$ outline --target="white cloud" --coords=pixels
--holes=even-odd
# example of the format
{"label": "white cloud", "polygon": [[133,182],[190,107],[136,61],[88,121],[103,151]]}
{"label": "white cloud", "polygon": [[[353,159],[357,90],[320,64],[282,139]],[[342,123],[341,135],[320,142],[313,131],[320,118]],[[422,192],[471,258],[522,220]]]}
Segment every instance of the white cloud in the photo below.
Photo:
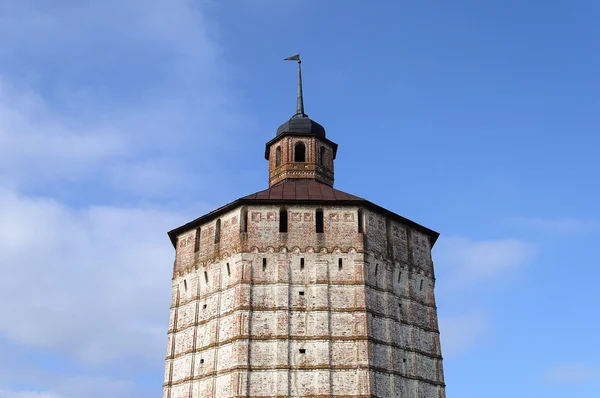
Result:
{"label": "white cloud", "polygon": [[165,325],[168,317],[173,252],[165,232],[185,221],[181,215],[167,212],[109,207],[93,207],[82,210],[72,210],[50,199],[31,199],[0,191],[0,272],[11,277],[0,279],[0,301],[20,304],[4,307],[0,319],[0,333],[14,343],[69,355],[83,361],[100,362],[129,357],[152,359],[159,362],[163,354]]}
{"label": "white cloud", "polygon": [[[207,19],[199,3],[191,0],[141,0],[85,2],[26,0],[0,3],[0,272],[7,277],[0,278],[0,303],[11,303],[0,308],[0,351],[6,350],[21,361],[0,375],[0,398],[89,398],[150,396],[148,383],[135,379],[153,372],[152,392],[161,391],[169,311],[170,283],[174,252],[165,233],[209,209],[196,202],[193,214],[176,202],[190,185],[190,175],[224,153],[220,149],[232,141],[239,114],[235,93],[229,86],[229,67],[221,58],[220,47],[212,35],[218,26]],[[157,197],[177,211],[140,203],[157,202]],[[122,193],[126,191],[129,206],[118,205]],[[32,390],[19,390],[11,384],[33,386]]]}
{"label": "white cloud", "polygon": [[0,390],[0,398],[60,398],[62,397],[53,393],[41,391],[16,391]]}
{"label": "white cloud", "polygon": [[473,312],[473,313],[457,316],[440,316],[439,321],[439,325],[441,338],[442,352],[445,358],[450,358],[459,356],[467,352],[479,342],[483,335],[488,333],[490,329],[489,319],[481,312]]}
{"label": "white cloud", "polygon": [[534,246],[526,242],[514,238],[491,240],[476,241],[463,237],[441,237],[435,248],[434,260],[439,274],[446,278],[445,285],[455,288],[464,287],[482,281],[488,281],[495,277],[506,274],[506,272],[520,268],[528,262],[535,256],[536,250]]}
{"label": "white cloud", "polygon": [[[0,180],[26,190],[44,184],[101,184],[118,192],[127,192],[146,197],[186,187],[191,168],[200,169],[211,161],[219,149],[224,148],[240,130],[233,128],[241,118],[235,92],[228,84],[229,67],[221,57],[219,46],[211,36],[218,32],[217,26],[206,18],[198,4],[190,0],[71,2],[60,4],[31,0],[0,6],[0,173]],[[243,118],[247,126],[251,118]]]}
{"label": "white cloud", "polygon": [[31,91],[20,91],[5,81],[0,80],[0,170],[15,179],[25,178],[24,172],[46,175],[60,171],[60,175],[80,175],[84,166],[99,165],[103,162],[124,154],[128,145],[125,137],[119,135],[113,127],[93,126],[86,126],[74,120],[70,120],[53,112],[39,95]]}
{"label": "white cloud", "polygon": [[[161,390],[171,292],[170,282],[174,253],[165,232],[209,210],[185,190],[206,186],[202,172],[217,157],[227,157],[231,142],[236,142],[241,114],[236,92],[230,85],[232,71],[222,57],[220,45],[215,41],[219,26],[202,9],[204,3],[191,0],[145,0],[67,1],[24,0],[0,3],[0,274],[0,301],[7,304],[0,311],[0,357],[12,359],[0,364],[0,398],[126,398],[152,396]],[[182,207],[180,197],[196,201],[193,214]],[[244,115],[244,135],[253,120]],[[124,197],[131,206],[119,205]],[[32,388],[26,391],[16,387],[24,385]],[[161,208],[146,203],[162,203]]]}
{"label": "white cloud", "polygon": [[595,380],[600,376],[598,368],[586,364],[575,362],[565,362],[556,365],[546,371],[544,376],[547,381],[558,383],[582,383]]}
{"label": "white cloud", "polygon": [[[155,395],[162,387],[159,379],[155,386],[137,386],[133,381],[115,379],[103,376],[72,376],[47,372],[43,373],[37,372],[36,376],[43,378],[46,389],[14,389],[0,390],[0,398],[73,398],[77,397],[94,398],[104,398],[108,397],[115,398],[140,398]],[[40,380],[36,380],[37,385]]]}
{"label": "white cloud", "polygon": [[[219,49],[212,39],[207,36],[208,22],[196,2],[189,0],[158,0],[150,2],[143,0],[128,0],[124,1],[110,0],[100,1],[72,2],[61,0],[51,3],[41,0],[25,0],[17,3],[3,3],[1,7],[0,29],[3,45],[1,55],[30,55],[54,57],[66,53],[71,55],[74,47],[92,53],[103,45],[109,44],[114,52],[104,54],[110,57],[107,61],[126,55],[118,51],[128,47],[132,43],[148,42],[155,46],[157,51],[164,51],[166,47],[174,55],[180,54],[185,56],[198,54],[199,51],[210,51],[212,58]],[[78,59],[70,57],[69,61],[75,66]]]}
{"label": "white cloud", "polygon": [[565,217],[565,218],[546,219],[540,218],[528,218],[516,217],[508,220],[510,223],[519,227],[535,230],[546,233],[561,234],[572,234],[596,231],[600,228],[600,222],[593,220],[585,220]]}
{"label": "white cloud", "polygon": [[61,397],[69,398],[74,397],[99,398],[111,397],[112,398],[121,398],[146,397],[154,394],[149,393],[154,392],[161,389],[161,383],[158,379],[156,385],[151,388],[140,386],[136,386],[134,382],[127,380],[114,379],[103,376],[82,376],[68,377],[62,376],[56,381],[52,383],[52,391],[56,391]]}

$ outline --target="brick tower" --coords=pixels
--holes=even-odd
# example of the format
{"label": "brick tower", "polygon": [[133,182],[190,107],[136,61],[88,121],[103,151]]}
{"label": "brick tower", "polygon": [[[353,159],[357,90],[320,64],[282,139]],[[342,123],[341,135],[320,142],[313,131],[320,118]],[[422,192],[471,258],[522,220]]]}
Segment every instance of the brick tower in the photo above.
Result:
{"label": "brick tower", "polygon": [[431,249],[439,234],[366,200],[333,188],[337,144],[326,138],[325,129],[304,113],[299,57],[295,56],[299,66],[298,104],[297,113],[277,130],[276,137],[267,143],[265,156],[269,163],[269,188],[239,199],[169,232],[169,236],[176,250],[172,283],[172,294],[163,398],[252,397],[366,397],[445,398],[445,391],[434,289],[435,283]]}

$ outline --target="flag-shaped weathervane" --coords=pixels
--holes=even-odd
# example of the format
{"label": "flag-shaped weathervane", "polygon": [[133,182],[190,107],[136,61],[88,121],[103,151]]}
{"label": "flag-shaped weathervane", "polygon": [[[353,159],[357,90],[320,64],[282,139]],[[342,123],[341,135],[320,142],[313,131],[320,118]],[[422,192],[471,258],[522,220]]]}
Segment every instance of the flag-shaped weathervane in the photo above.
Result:
{"label": "flag-shaped weathervane", "polygon": [[297,55],[294,55],[284,59],[285,60],[300,61],[300,54],[295,54]]}
{"label": "flag-shaped weathervane", "polygon": [[300,54],[297,54],[284,59],[285,60],[298,61],[298,91],[297,106],[297,110],[296,114],[299,115],[305,116],[304,111],[303,97],[302,88],[301,65]]}

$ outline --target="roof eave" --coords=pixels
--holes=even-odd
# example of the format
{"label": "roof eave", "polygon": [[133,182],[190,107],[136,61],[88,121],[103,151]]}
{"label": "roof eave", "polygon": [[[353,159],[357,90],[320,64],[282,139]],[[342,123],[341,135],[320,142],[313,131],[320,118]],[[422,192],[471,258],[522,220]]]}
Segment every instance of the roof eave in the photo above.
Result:
{"label": "roof eave", "polygon": [[324,137],[321,137],[304,133],[284,132],[266,143],[265,155],[265,159],[269,161],[269,152],[270,146],[279,141],[283,138],[287,136],[304,136],[318,139],[328,144],[332,147],[333,151],[333,159],[335,159],[337,153],[338,145],[332,141]]}
{"label": "roof eave", "polygon": [[167,233],[174,247],[176,247],[177,234],[193,229],[206,222],[239,206],[251,204],[257,205],[266,204],[298,204],[327,205],[355,205],[367,207],[382,213],[429,236],[431,240],[431,249],[439,237],[439,233],[421,225],[400,215],[364,199],[342,200],[314,200],[264,199],[250,199],[240,198],[192,221],[174,229]]}

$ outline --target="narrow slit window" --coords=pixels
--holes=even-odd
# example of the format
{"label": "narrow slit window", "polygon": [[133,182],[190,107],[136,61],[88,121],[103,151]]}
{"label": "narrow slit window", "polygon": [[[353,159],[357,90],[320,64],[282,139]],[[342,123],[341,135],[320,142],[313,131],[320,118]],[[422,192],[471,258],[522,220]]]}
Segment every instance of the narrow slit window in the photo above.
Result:
{"label": "narrow slit window", "polygon": [[306,349],[299,349],[299,353],[301,354],[305,354],[306,353]]}
{"label": "narrow slit window", "polygon": [[315,217],[316,223],[316,233],[323,233],[324,231],[324,221],[323,210],[320,209],[316,211],[316,219]]}
{"label": "narrow slit window", "polygon": [[215,244],[220,242],[221,228],[221,219],[217,220],[215,230],[215,238],[214,240]]}
{"label": "narrow slit window", "polygon": [[227,273],[229,277],[231,274],[230,267],[229,263],[226,264],[227,269]]}
{"label": "narrow slit window", "polygon": [[375,275],[379,274],[378,273],[378,264],[376,264],[375,271]]}
{"label": "narrow slit window", "polygon": [[358,232],[360,233],[364,233],[364,226],[363,213],[362,209],[359,209],[358,212],[357,221],[358,219]]}
{"label": "narrow slit window", "polygon": [[205,282],[208,284],[208,275],[206,271],[204,273]]}
{"label": "narrow slit window", "polygon": [[320,153],[319,162],[320,166],[325,166],[325,162],[326,152],[327,150],[325,146],[321,146],[320,149]]}
{"label": "narrow slit window", "polygon": [[399,271],[398,278],[398,283],[402,282],[401,281],[402,273],[403,272]]}
{"label": "narrow slit window", "polygon": [[407,361],[407,359],[405,358],[403,358],[403,363],[406,363]]}
{"label": "narrow slit window", "polygon": [[287,209],[281,209],[280,211],[279,224],[279,232],[282,233],[287,233],[288,231],[288,213]]}
{"label": "narrow slit window", "polygon": [[207,308],[207,304],[203,304],[203,309],[206,309]]}
{"label": "narrow slit window", "polygon": [[263,258],[262,263],[263,271],[266,271],[267,263],[267,259],[265,258]]}
{"label": "narrow slit window", "polygon": [[300,269],[303,270],[304,268],[305,263],[304,262],[304,258],[300,258]]}
{"label": "narrow slit window", "polygon": [[187,288],[187,282],[184,278],[184,289],[187,293],[188,286]]}
{"label": "narrow slit window", "polygon": [[423,286],[423,279],[420,280],[420,285],[419,290],[422,290]]}
{"label": "narrow slit window", "polygon": [[342,270],[343,262],[342,258],[339,258],[338,261],[338,268],[340,272]]}
{"label": "narrow slit window", "polygon": [[240,232],[245,233],[247,233],[248,223],[248,211],[246,207],[244,207],[241,212],[240,221]]}
{"label": "narrow slit window", "polygon": [[281,148],[279,145],[276,149],[276,154],[275,158],[276,158],[275,164],[276,162],[276,167],[279,167],[281,163]]}
{"label": "narrow slit window", "polygon": [[200,363],[203,364],[204,363],[204,359],[200,359]]}
{"label": "narrow slit window", "polygon": [[195,239],[195,243],[194,252],[198,252],[200,249],[200,242],[201,232],[201,228],[197,228],[196,231]]}

